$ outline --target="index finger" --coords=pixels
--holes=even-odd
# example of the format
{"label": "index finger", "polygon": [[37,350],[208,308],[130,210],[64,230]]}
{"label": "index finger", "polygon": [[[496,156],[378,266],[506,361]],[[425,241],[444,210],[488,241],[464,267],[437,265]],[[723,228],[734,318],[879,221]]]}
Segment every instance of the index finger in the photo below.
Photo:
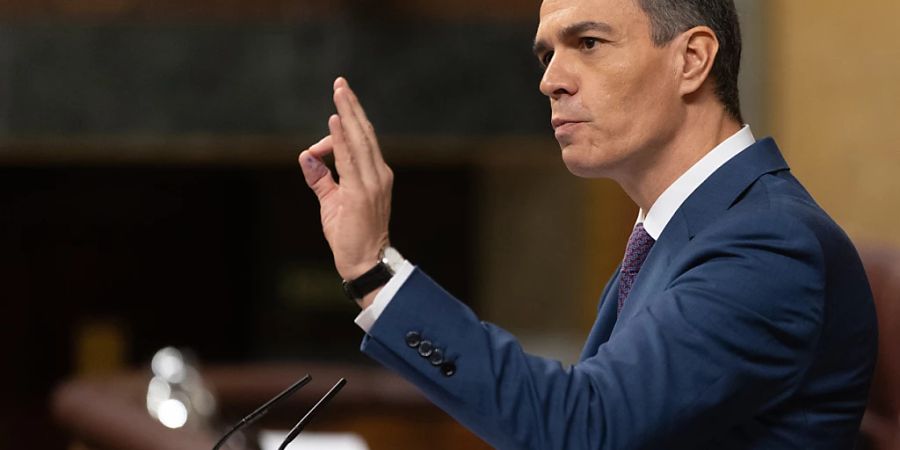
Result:
{"label": "index finger", "polygon": [[308,148],[308,150],[317,158],[321,159],[329,154],[333,153],[333,138],[330,134],[319,141]]}

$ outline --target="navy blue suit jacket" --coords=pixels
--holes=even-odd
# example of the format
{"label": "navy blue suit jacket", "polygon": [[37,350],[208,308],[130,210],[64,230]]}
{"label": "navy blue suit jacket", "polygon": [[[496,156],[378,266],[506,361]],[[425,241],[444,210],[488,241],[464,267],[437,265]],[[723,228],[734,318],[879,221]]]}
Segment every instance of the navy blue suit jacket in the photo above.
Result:
{"label": "navy blue suit jacket", "polygon": [[[852,449],[866,401],[876,350],[876,322],[870,289],[855,249],[847,237],[792,176],[773,140],[759,141],[720,168],[689,197],[666,226],[644,264],[621,314],[616,316],[617,277],[607,284],[580,362],[572,367],[525,353],[512,335],[479,319],[418,269],[410,276],[363,340],[362,351],[412,381],[434,402],[497,449]],[[419,333],[456,366],[449,377],[406,343],[409,332]]]}

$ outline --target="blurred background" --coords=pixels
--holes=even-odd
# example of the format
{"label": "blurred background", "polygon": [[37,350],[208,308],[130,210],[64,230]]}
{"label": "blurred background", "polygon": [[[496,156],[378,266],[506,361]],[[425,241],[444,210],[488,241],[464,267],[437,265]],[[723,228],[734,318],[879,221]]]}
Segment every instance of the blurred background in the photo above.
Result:
{"label": "blurred background", "polygon": [[[519,335],[527,350],[574,363],[595,316],[597,297],[621,255],[637,209],[612,182],[577,180],[565,170],[549,126],[549,107],[537,88],[541,73],[531,51],[540,3],[509,0],[434,2],[403,0],[4,0],[0,7],[0,336],[6,344],[0,374],[0,448],[86,448],[51,408],[54,389],[66,380],[103,380],[129,373],[148,373],[151,356],[165,345],[189,348],[203,367],[240,367],[243,384],[254,384],[254,367],[281,368],[299,379],[307,366],[376,370],[357,350],[362,333],[352,321],[359,309],[344,297],[320,228],[317,204],[296,167],[297,153],[326,134],[333,78],[345,75],[361,97],[396,174],[392,242],[409,258],[487,319]],[[797,176],[856,242],[882,247],[899,245],[897,195],[900,191],[900,43],[895,34],[900,5],[898,1],[738,0],[746,44],[741,89],[744,114],[757,137],[774,135]],[[384,413],[377,408],[356,408],[352,421],[323,427],[361,429],[373,448],[417,448],[415,443],[472,438],[439,413],[429,411],[431,435],[405,436],[420,426],[401,407],[390,423],[373,418]]]}

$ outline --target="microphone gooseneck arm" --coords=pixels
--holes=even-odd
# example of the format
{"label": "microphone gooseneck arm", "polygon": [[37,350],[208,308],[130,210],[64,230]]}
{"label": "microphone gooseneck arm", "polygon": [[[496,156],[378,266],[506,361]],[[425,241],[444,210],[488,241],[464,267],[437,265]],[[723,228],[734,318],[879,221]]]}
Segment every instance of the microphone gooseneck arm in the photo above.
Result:
{"label": "microphone gooseneck arm", "polygon": [[219,450],[222,445],[227,441],[230,436],[242,428],[251,424],[266,414],[271,407],[285,398],[291,395],[312,380],[308,374],[289,387],[242,419],[235,425],[225,433],[215,445],[212,450]]}
{"label": "microphone gooseneck arm", "polygon": [[284,450],[300,433],[303,429],[312,419],[343,387],[346,383],[346,379],[341,378],[305,415],[290,431],[278,450]]}

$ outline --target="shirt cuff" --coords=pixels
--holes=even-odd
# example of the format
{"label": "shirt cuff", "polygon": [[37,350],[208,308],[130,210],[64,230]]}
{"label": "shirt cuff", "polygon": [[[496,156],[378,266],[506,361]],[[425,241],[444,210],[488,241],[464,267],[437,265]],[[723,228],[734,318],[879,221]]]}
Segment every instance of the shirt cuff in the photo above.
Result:
{"label": "shirt cuff", "polygon": [[405,260],[393,276],[377,295],[370,306],[362,310],[356,318],[354,322],[367,333],[374,325],[377,320],[399,290],[413,272],[414,267],[410,262]]}

